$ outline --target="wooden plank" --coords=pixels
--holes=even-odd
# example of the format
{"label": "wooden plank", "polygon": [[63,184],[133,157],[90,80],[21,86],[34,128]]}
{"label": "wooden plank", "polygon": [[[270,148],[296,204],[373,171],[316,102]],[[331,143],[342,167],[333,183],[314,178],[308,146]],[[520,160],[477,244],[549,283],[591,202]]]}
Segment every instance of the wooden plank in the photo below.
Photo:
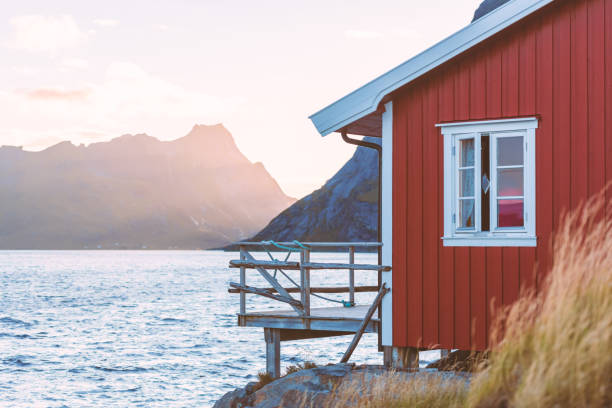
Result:
{"label": "wooden plank", "polygon": [[275,269],[299,270],[300,266],[299,262],[270,261],[256,260],[253,257],[253,260],[230,260],[229,265],[230,268],[239,268],[258,269],[256,268]]}
{"label": "wooden plank", "polygon": [[470,114],[470,119],[475,120],[482,119],[486,119],[487,104],[486,95],[487,71],[487,61],[483,51],[473,55],[470,71],[470,102],[469,106]]}
{"label": "wooden plank", "polygon": [[550,262],[550,240],[554,224],[554,163],[558,158],[554,158],[554,144],[555,136],[553,136],[554,112],[554,77],[551,73],[555,72],[553,45],[554,31],[553,16],[548,15],[542,18],[541,25],[537,35],[537,65],[538,69],[536,84],[537,95],[536,108],[542,118],[539,122],[539,127],[536,133],[536,232],[538,236],[538,246],[536,250],[536,261],[538,269],[533,268],[534,274],[529,280],[533,288],[538,289],[540,278],[546,271]]}
{"label": "wooden plank", "polygon": [[605,84],[605,13],[604,0],[592,0],[588,5],[588,98],[589,102],[588,111],[588,162],[589,166],[588,173],[588,195],[595,195],[604,188],[606,176],[605,169],[605,89],[601,84]]}
{"label": "wooden plank", "polygon": [[[311,293],[350,293],[349,287],[311,287],[310,290]],[[379,288],[376,286],[356,286],[354,289],[355,293],[378,292]],[[302,289],[295,287],[285,288],[288,293],[300,293]],[[266,291],[270,293],[277,293],[274,288],[269,287],[267,288],[259,288],[262,290]],[[228,293],[235,294],[240,293],[240,289],[235,289],[231,288],[233,289],[228,289]]]}
{"label": "wooden plank", "polygon": [[383,283],[374,301],[368,310],[360,326],[342,358],[340,363],[347,363],[358,344],[364,332],[374,313],[378,308],[382,299],[389,291],[385,283]]}
{"label": "wooden plank", "polygon": [[230,282],[228,285],[237,290],[241,293],[246,292],[253,294],[259,295],[265,297],[300,307],[304,307],[302,303],[292,298],[287,298],[282,296],[276,295],[264,289],[248,286]]}
{"label": "wooden plank", "polygon": [[[444,234],[444,167],[444,153],[442,148],[438,148],[438,190],[439,202],[437,203],[438,225],[439,264],[439,318],[439,343],[448,348],[454,348],[454,247],[444,247],[441,238]],[[439,101],[439,113],[440,121],[452,121],[454,117],[454,67],[440,74]],[[442,135],[438,132],[436,136],[439,142],[439,146],[443,145]]]}
{"label": "wooden plank", "polygon": [[306,266],[310,259],[310,250],[302,250],[300,254],[300,260],[301,266],[300,270],[301,284],[301,293],[302,303],[305,315],[308,316],[310,315],[310,297],[311,293],[310,288],[310,269]]}
{"label": "wooden plank", "polygon": [[[612,5],[610,0],[607,0],[605,6],[605,94],[605,144],[606,158],[605,162],[606,168],[606,183],[612,182]],[[610,187],[606,192],[606,198],[607,202],[612,202],[612,190]],[[608,216],[612,216],[612,214],[605,214]]]}
{"label": "wooden plank", "polygon": [[[487,256],[487,263],[486,267],[487,281],[486,283],[487,287],[486,308],[487,306],[487,333],[489,333],[496,317],[496,312],[499,311],[503,301],[503,283],[502,260],[502,249],[497,247],[486,248]],[[491,347],[489,335],[487,336],[487,345]]]}
{"label": "wooden plank", "polygon": [[519,39],[519,81],[518,85],[519,89],[518,94],[519,98],[518,103],[519,116],[528,116],[537,114],[535,109],[536,103],[536,30],[533,25],[520,34]]}
{"label": "wooden plank", "polygon": [[479,248],[475,247],[470,249],[470,328],[472,347],[478,350],[484,350],[486,347],[487,332],[486,327],[486,315],[487,311],[486,298],[486,249],[482,247]]}
{"label": "wooden plank", "polygon": [[[438,329],[439,325],[438,318],[439,314],[438,287],[438,261],[439,257],[438,250],[441,245],[438,224],[438,202],[443,200],[438,194],[438,188],[427,188],[423,189],[423,272],[423,314],[423,345],[427,347],[435,347],[439,342]],[[438,130],[435,126],[438,120],[438,97],[437,82],[433,79],[427,86],[423,100],[424,104],[423,119],[424,124],[423,135],[423,182],[424,186],[437,186],[439,165],[438,161],[440,149],[439,145]]]}
{"label": "wooden plank", "polygon": [[342,336],[352,335],[352,332],[332,331],[297,330],[293,329],[280,329],[280,342],[289,341],[293,341],[307,339],[322,338]]}
{"label": "wooden plank", "polygon": [[339,269],[344,270],[351,269],[355,270],[386,271],[390,271],[392,268],[389,266],[381,265],[359,264],[328,263],[311,262],[307,262],[302,265],[306,268],[314,270],[332,270]]}
{"label": "wooden plank", "polygon": [[501,83],[502,87],[502,117],[514,117],[518,115],[519,81],[519,45],[516,34],[509,30],[506,35],[505,44],[502,50],[502,79]]}
{"label": "wooden plank", "polygon": [[[357,247],[381,247],[383,243],[375,242],[300,242],[301,244],[306,246],[315,248],[316,247],[348,247],[352,246]],[[237,242],[231,245],[255,246],[260,247],[264,244],[263,241],[240,241],[242,242]],[[291,247],[297,249],[301,249],[301,247],[293,242],[275,242],[278,244],[285,246]],[[270,243],[265,245],[271,245]]]}
{"label": "wooden plank", "polygon": [[[353,306],[355,303],[355,270],[353,269],[349,269],[349,301]],[[354,264],[355,262],[355,248],[353,247],[349,247],[349,264]]]}
{"label": "wooden plank", "polygon": [[408,153],[407,157],[408,175],[408,200],[406,209],[408,214],[407,225],[408,230],[407,253],[408,317],[408,346],[419,346],[422,341],[423,323],[423,259],[422,255],[423,241],[423,205],[422,201],[423,191],[423,127],[422,123],[423,113],[423,93],[420,87],[418,91],[414,94],[409,108],[408,137]]}
{"label": "wooden plank", "polygon": [[560,14],[553,22],[554,37],[553,42],[553,90],[554,95],[553,114],[553,132],[554,136],[553,151],[553,191],[554,195],[553,204],[553,212],[555,216],[554,229],[559,227],[562,213],[570,208],[571,198],[570,184],[571,172],[571,72],[571,13],[574,5],[570,3],[564,5]]}
{"label": "wooden plank", "polygon": [[459,349],[466,350],[470,350],[470,339],[471,335],[470,330],[470,255],[470,249],[466,247],[455,248],[455,303],[454,307],[455,313],[455,320],[454,324],[455,330],[455,347]]}
{"label": "wooden plank", "polygon": [[406,211],[408,199],[407,188],[407,165],[406,161],[408,145],[407,128],[407,109],[411,99],[409,93],[394,101],[393,140],[393,173],[394,187],[392,191],[393,199],[393,245],[392,262],[394,269],[392,276],[393,284],[393,303],[392,307],[393,319],[393,344],[407,346],[407,315],[408,311],[407,280],[407,259],[406,255],[407,241],[407,215]]}
{"label": "wooden plank", "polygon": [[[495,315],[495,310],[501,305],[502,297],[502,277],[501,254],[501,248],[495,247],[491,247],[485,249],[486,255],[486,324],[488,333]],[[495,45],[489,50],[489,54],[487,60],[487,116],[491,118],[502,117],[502,52],[499,45]],[[489,335],[486,339],[488,346]]]}
{"label": "wooden plank", "polygon": [[520,285],[519,278],[519,248],[515,247],[504,247],[502,250],[503,294],[503,305],[509,305],[518,299],[519,289]]}
{"label": "wooden plank", "polygon": [[[245,315],[246,311],[246,297],[245,293],[241,292],[240,293],[240,313]],[[246,286],[246,268],[242,267],[241,269],[240,267],[240,285],[245,286]],[[241,245],[240,250],[240,256],[241,260],[244,260],[244,256],[245,250]]]}
{"label": "wooden plank", "polygon": [[[455,248],[455,277],[454,310],[455,314],[454,319],[454,338],[456,347],[463,349],[470,349],[470,252],[469,248]],[[459,69],[455,82],[455,121],[460,121],[466,119],[470,120],[470,85],[469,66],[463,62]]]}
{"label": "wooden plank", "polygon": [[587,2],[574,2],[574,8],[571,21],[571,150],[571,175],[570,179],[571,197],[571,209],[575,209],[581,202],[587,198],[588,190],[588,110],[588,25]]}
{"label": "wooden plank", "polygon": [[[259,267],[255,269],[267,280],[270,285],[274,287],[279,294],[283,297],[293,299],[284,289],[277,280],[273,277],[264,269]],[[257,261],[253,257],[249,252],[245,251],[244,254],[245,259],[249,261]],[[299,314],[302,315],[304,314],[303,308],[299,307],[292,304],[292,308]]]}

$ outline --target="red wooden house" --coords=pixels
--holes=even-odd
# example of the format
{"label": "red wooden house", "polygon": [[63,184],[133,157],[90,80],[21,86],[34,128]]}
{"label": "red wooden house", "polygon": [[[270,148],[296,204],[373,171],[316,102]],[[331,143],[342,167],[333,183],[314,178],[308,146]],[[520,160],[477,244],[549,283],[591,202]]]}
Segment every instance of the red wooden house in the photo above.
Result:
{"label": "red wooden house", "polygon": [[612,0],[513,0],[436,45],[311,116],[320,134],[339,133],[382,137],[382,224],[383,264],[392,266],[392,272],[383,272],[383,279],[393,290],[382,301],[382,344],[401,351],[419,348],[486,349],[495,307],[516,301],[521,288],[537,286],[550,263],[551,234],[559,224],[561,214],[602,189],[612,176]]}

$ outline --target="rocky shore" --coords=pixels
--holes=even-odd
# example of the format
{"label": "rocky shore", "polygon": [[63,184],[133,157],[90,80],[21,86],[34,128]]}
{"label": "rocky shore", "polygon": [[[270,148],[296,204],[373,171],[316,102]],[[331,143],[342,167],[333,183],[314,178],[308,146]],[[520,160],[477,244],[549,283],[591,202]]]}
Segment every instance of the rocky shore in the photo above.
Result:
{"label": "rocky shore", "polygon": [[[281,378],[261,387],[255,382],[249,383],[246,387],[237,389],[226,394],[215,404],[213,408],[243,408],[247,407],[262,408],[272,408],[281,407],[285,408],[298,407],[304,407],[321,408],[329,403],[330,394],[342,384],[358,378],[367,384],[371,379],[389,372],[384,366],[357,366],[353,364],[337,364],[298,371]],[[443,380],[458,379],[468,384],[470,375],[466,373],[444,372],[431,369],[426,369],[415,372],[398,372],[397,374],[407,378],[421,376],[436,376]]]}

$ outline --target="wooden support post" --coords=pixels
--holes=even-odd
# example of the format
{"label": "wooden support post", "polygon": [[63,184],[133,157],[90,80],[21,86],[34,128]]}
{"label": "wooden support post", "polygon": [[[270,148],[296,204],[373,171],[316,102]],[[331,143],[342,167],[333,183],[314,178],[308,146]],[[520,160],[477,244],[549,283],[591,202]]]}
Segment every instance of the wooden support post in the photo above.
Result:
{"label": "wooden support post", "polygon": [[[355,303],[355,273],[354,275],[355,270],[353,269],[349,269],[349,301],[353,306]],[[355,264],[355,247],[350,245],[349,250],[349,263],[351,264]]]}
{"label": "wooden support post", "polygon": [[[240,293],[240,314],[242,315],[246,314],[246,293],[242,291]],[[240,271],[240,285],[244,287],[245,285],[246,287],[246,268],[241,266]],[[240,258],[241,260],[245,260],[245,248],[242,246],[240,246]]]}
{"label": "wooden support post", "polygon": [[300,267],[301,287],[302,289],[301,294],[302,298],[301,299],[304,310],[304,316],[310,316],[310,294],[311,296],[310,287],[310,269],[303,265],[310,262],[310,251],[306,249],[302,249],[300,253],[300,261],[301,269]]}
{"label": "wooden support post", "polygon": [[413,370],[419,368],[419,357],[418,348],[412,347],[392,347],[390,359],[391,359],[391,367],[397,369],[405,370],[408,369]]}
{"label": "wooden support post", "polygon": [[274,378],[280,378],[280,329],[274,328],[264,328],[264,335],[266,346],[266,372]]}
{"label": "wooden support post", "polygon": [[444,358],[448,356],[450,352],[450,350],[446,349],[441,349],[441,358]]}

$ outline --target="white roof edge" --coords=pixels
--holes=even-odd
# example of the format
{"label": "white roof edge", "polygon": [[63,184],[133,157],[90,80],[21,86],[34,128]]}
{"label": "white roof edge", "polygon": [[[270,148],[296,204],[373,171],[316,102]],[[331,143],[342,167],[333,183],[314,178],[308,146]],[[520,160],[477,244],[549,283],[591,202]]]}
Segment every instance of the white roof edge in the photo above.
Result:
{"label": "white roof edge", "polygon": [[463,52],[483,41],[554,1],[555,0],[512,0],[505,4],[428,49],[368,83],[314,114],[309,117],[321,135],[326,136],[377,110],[378,105],[385,96],[437,67]]}

